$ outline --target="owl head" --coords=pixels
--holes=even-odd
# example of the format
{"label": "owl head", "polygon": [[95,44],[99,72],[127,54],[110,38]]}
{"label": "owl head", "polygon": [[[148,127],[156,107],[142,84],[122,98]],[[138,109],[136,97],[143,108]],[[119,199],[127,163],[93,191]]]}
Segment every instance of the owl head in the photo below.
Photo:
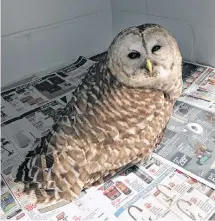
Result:
{"label": "owl head", "polygon": [[182,75],[182,58],[175,38],[162,26],[155,24],[146,24],[141,26],[131,27],[124,30],[117,35],[111,44],[108,50],[108,67],[113,75],[117,78],[118,81],[125,85],[132,87],[140,87],[158,89],[167,89],[177,81],[181,81]]}

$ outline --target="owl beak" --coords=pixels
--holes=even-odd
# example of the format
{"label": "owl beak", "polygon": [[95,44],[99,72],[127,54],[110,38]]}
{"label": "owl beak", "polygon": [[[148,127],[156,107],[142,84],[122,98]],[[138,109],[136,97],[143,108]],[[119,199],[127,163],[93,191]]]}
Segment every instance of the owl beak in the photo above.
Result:
{"label": "owl beak", "polygon": [[150,73],[152,73],[153,66],[152,63],[149,59],[146,59],[146,61],[145,66]]}

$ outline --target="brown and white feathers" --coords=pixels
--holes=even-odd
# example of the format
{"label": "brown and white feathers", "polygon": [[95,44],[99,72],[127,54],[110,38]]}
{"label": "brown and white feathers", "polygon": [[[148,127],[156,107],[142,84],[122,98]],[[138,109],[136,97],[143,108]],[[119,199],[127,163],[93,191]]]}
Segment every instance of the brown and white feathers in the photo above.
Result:
{"label": "brown and white feathers", "polygon": [[102,182],[107,175],[114,175],[116,171],[129,163],[136,162],[148,156],[154,149],[161,139],[172,112],[173,106],[182,89],[181,57],[175,38],[165,29],[159,25],[147,24],[142,26],[132,27],[127,29],[118,34],[110,46],[106,58],[92,67],[81,83],[76,89],[70,102],[66,107],[57,123],[53,126],[53,130],[41,140],[41,144],[33,151],[29,152],[24,161],[18,168],[15,181],[24,184],[24,191],[33,196],[37,203],[47,203],[63,199],[70,201],[78,197],[83,189]]}

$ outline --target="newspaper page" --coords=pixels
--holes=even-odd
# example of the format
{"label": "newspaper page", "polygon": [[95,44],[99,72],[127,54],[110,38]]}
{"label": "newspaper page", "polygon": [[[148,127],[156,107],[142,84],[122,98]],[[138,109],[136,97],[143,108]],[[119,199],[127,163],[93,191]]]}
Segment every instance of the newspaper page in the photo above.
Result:
{"label": "newspaper page", "polygon": [[170,120],[161,143],[157,147],[154,152],[155,153],[160,156],[171,162],[181,170],[186,172],[191,173],[202,182],[211,187],[215,189],[215,115],[211,113],[185,103],[177,101],[174,108],[173,114]]}
{"label": "newspaper page", "polygon": [[65,93],[70,91],[75,88],[75,85],[72,84],[56,74],[57,73],[51,73],[39,79],[35,85],[35,87],[37,91],[48,99],[51,100]]}
{"label": "newspaper page", "polygon": [[187,63],[183,63],[183,72],[184,88],[183,92],[181,96],[178,100],[181,101],[188,103],[205,110],[210,112],[215,113],[215,69],[208,67],[193,64]]}
{"label": "newspaper page", "polygon": [[[75,70],[79,68],[80,68],[81,71],[81,68],[86,69],[84,68],[91,65],[89,64],[93,64],[100,60],[103,55],[98,55],[97,61],[96,59],[91,59],[81,56],[79,56],[77,60],[73,62],[68,62],[56,67],[53,67],[47,70],[44,70],[37,73],[31,74],[22,78],[19,80],[9,84],[2,86],[2,91],[6,91],[10,89],[15,88],[22,85],[32,82],[42,77],[46,76],[46,75],[54,72],[59,71],[62,69],[68,69],[68,71],[71,66],[74,68],[71,70]],[[59,73],[60,78],[61,77],[65,77],[66,76]],[[83,66],[87,64],[87,66],[83,67]],[[70,76],[71,73],[68,72]],[[85,60],[85,62],[82,61]],[[72,81],[72,78],[71,79]]]}
{"label": "newspaper page", "polygon": [[[50,220],[54,221],[63,220],[61,221],[69,220],[125,220],[214,220],[215,216],[215,192],[212,188],[207,187],[190,177],[157,159],[153,158],[146,164],[140,163],[124,170],[103,184],[99,186],[91,188],[82,194],[78,199],[71,203],[49,211],[41,211],[36,204],[31,203],[25,193],[13,192],[9,192],[13,198],[13,206],[12,215],[7,215],[7,219],[11,219],[17,217],[27,217],[23,220]],[[13,190],[13,182],[10,176],[6,176],[5,181],[10,189]]]}
{"label": "newspaper page", "polygon": [[54,100],[42,106],[39,107],[39,108],[32,110],[34,111],[29,112],[24,115],[27,120],[38,130],[41,135],[42,136],[46,136],[52,127],[54,123],[56,123],[60,114],[64,108],[65,106],[62,102],[61,104],[58,100]]}
{"label": "newspaper page", "polygon": [[81,81],[82,78],[84,77],[88,70],[95,62],[82,56],[80,56],[75,63],[72,64],[62,68],[52,73],[41,78],[35,86],[36,90],[38,91],[44,96],[50,100],[63,95],[67,93],[67,92],[71,93],[77,86]]}
{"label": "newspaper page", "polygon": [[35,147],[37,141],[41,138],[41,134],[38,131],[26,118],[24,118],[17,120],[13,121],[8,124],[3,125],[2,130],[2,131],[8,138],[13,145],[20,154],[24,156],[27,152],[33,150]]}
{"label": "newspaper page", "polygon": [[213,220],[215,217],[215,201],[213,195],[215,191],[208,187],[208,191],[202,190],[199,186],[195,186],[196,182],[191,182],[191,178],[170,166],[169,166],[156,158],[152,158],[150,162],[145,165],[140,163],[129,168],[105,183],[91,190],[90,195],[94,195],[94,199],[95,199],[112,214],[119,220]]}
{"label": "newspaper page", "polygon": [[13,107],[10,103],[6,102],[1,96],[1,123],[2,123],[15,117],[15,116],[19,116],[19,115],[15,108],[13,108]]}
{"label": "newspaper page", "polygon": [[35,83],[36,85],[36,82],[35,81],[11,89],[6,91],[3,91],[1,94],[2,98],[14,108],[19,114],[20,115],[37,107],[47,102],[47,98],[45,97],[41,94],[37,92],[34,86]]}

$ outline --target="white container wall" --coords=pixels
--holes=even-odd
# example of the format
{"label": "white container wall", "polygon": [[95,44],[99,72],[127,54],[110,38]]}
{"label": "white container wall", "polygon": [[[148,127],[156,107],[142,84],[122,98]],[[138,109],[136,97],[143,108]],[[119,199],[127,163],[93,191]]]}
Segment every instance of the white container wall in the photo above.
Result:
{"label": "white container wall", "polygon": [[2,0],[2,84],[4,85],[10,82],[15,81],[26,75],[50,68],[75,59],[80,55],[91,56],[106,50],[112,39],[112,18],[110,0],[14,0]]}
{"label": "white container wall", "polygon": [[164,26],[171,31],[178,41],[184,59],[210,65],[215,66],[215,2],[214,0],[117,0],[13,0],[2,0],[2,86],[29,74],[48,69],[69,61],[76,59],[79,55],[90,56],[100,53],[106,50],[112,39],[118,32],[127,27],[147,23],[158,23]]}
{"label": "white container wall", "polygon": [[194,61],[215,66],[215,1],[213,0],[131,0],[111,0],[113,19],[113,33],[114,35],[126,27],[149,22],[152,23],[159,23],[169,29],[176,38],[179,44],[184,59],[191,61]]}

